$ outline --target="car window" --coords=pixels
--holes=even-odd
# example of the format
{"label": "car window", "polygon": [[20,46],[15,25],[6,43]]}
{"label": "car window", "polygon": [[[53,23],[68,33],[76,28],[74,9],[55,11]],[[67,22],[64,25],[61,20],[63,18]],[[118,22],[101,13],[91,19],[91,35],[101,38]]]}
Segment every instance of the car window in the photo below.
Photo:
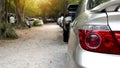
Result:
{"label": "car window", "polygon": [[109,1],[111,0],[88,0],[87,9],[92,9],[97,6],[105,2]]}
{"label": "car window", "polygon": [[108,12],[111,12],[120,11],[120,4],[117,4],[110,6],[106,8],[107,13]]}
{"label": "car window", "polygon": [[72,22],[72,17],[71,16],[67,16],[66,18],[65,16],[65,21],[68,22]]}
{"label": "car window", "polygon": [[74,5],[69,5],[68,7],[68,11],[76,11],[78,7],[78,4]]}
{"label": "car window", "polygon": [[118,11],[120,12],[120,7],[119,5]]}

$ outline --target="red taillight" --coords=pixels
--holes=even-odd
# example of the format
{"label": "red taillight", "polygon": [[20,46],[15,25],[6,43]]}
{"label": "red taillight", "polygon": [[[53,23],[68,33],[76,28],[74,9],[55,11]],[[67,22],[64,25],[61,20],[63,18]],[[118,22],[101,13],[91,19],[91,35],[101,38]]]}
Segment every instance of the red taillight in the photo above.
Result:
{"label": "red taillight", "polygon": [[70,22],[67,22],[64,24],[69,25],[70,25]]}
{"label": "red taillight", "polygon": [[[84,27],[80,28],[79,33],[79,39],[81,47],[86,50],[90,51],[103,53],[114,54],[120,54],[120,47],[116,42],[118,41],[115,41],[115,39],[107,26],[102,26],[104,25],[98,26],[93,25],[95,26],[88,26],[90,25],[86,26],[82,26]],[[117,33],[114,34],[117,35],[117,37],[116,35],[117,39],[119,42],[120,44],[120,32],[119,34]]]}
{"label": "red taillight", "polygon": [[88,36],[86,36],[85,41],[86,44],[89,48],[94,49],[98,48],[101,42],[100,37],[96,34],[88,34]]}
{"label": "red taillight", "polygon": [[120,32],[116,31],[117,32],[114,32],[119,44],[120,44]]}
{"label": "red taillight", "polygon": [[69,15],[67,12],[65,15],[64,13],[64,17],[70,16]]}

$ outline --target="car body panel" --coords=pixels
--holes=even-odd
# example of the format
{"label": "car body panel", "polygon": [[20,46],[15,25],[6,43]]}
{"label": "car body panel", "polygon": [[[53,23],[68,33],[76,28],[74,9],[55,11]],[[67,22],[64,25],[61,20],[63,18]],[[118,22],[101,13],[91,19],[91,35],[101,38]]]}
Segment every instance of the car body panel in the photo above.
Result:
{"label": "car body panel", "polygon": [[109,18],[108,16],[109,22],[109,24],[112,30],[115,31],[120,31],[120,25],[119,27],[120,23],[120,12],[108,12]]}
{"label": "car body panel", "polygon": [[120,0],[111,0],[109,1],[104,3],[92,9],[91,10],[91,11],[98,12],[99,12],[108,7],[115,4],[119,4],[120,2]]}
{"label": "car body panel", "polygon": [[113,31],[120,31],[120,27],[117,25],[120,25],[120,18],[119,20],[120,16],[120,12],[110,12],[104,13],[106,12],[99,12],[102,11],[104,9],[105,9],[110,6],[117,3],[117,4],[119,3],[120,5],[120,1],[118,0],[113,0],[115,1],[109,0],[112,2],[107,2],[107,5],[106,2],[103,8],[103,5],[101,5],[102,7],[93,8],[93,10],[87,10],[86,5],[88,0],[82,0],[81,6],[78,17],[74,20],[77,20],[77,22],[73,22],[73,25],[70,31],[70,36],[68,46],[68,59],[69,57],[68,61],[70,64],[69,68],[120,68],[120,64],[119,66],[120,60],[120,55],[110,54],[101,53],[93,52],[88,51],[83,49],[80,44],[79,41],[78,30],[82,27],[80,26],[87,25],[104,25],[108,26],[109,25]]}
{"label": "car body panel", "polygon": [[79,66],[81,66],[85,68],[119,68],[120,67],[119,62],[120,64],[120,55],[116,55],[106,54],[98,53],[87,51],[78,46],[76,50],[76,60],[75,60]]}
{"label": "car body panel", "polygon": [[67,64],[68,67],[66,68],[77,68],[77,65],[75,61],[74,62],[75,58],[75,54],[77,45],[77,40],[76,35],[73,30],[72,28],[70,31],[71,32],[70,34],[71,36],[70,37],[71,41],[70,39],[68,44],[70,44],[68,47],[67,59],[68,65]]}

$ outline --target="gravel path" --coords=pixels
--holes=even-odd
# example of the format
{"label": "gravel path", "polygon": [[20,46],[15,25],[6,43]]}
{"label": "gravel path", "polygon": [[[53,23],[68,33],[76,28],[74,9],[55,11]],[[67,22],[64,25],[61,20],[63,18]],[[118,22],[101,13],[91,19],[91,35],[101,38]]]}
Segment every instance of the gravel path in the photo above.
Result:
{"label": "gravel path", "polygon": [[17,32],[20,38],[16,40],[4,41],[0,41],[0,68],[67,68],[65,67],[65,63],[67,48],[67,44],[62,41],[62,30],[58,25],[54,24],[47,24],[41,27],[34,27],[30,29],[20,30],[15,31]]}

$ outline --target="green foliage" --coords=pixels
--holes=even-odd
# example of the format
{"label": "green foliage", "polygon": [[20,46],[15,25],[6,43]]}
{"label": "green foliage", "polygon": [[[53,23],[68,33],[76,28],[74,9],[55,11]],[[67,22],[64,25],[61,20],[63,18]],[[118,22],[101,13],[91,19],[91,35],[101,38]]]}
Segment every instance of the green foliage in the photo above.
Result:
{"label": "green foliage", "polygon": [[[64,13],[66,9],[66,6],[71,3],[77,3],[81,0],[24,0],[26,1],[25,4],[25,8],[24,15],[27,16],[33,17],[34,16],[50,17],[55,17],[62,13]],[[8,0],[10,6],[9,6],[11,11],[15,11],[14,7],[15,8],[14,0]],[[21,4],[20,6],[22,6]]]}
{"label": "green foliage", "polygon": [[68,0],[68,4],[75,3],[79,3],[80,0]]}
{"label": "green foliage", "polygon": [[0,39],[14,39],[18,38],[18,37],[13,28],[12,29],[12,25],[8,23],[0,23]]}
{"label": "green foliage", "polygon": [[7,0],[8,5],[9,9],[8,7],[8,12],[15,13],[15,7],[14,0]]}
{"label": "green foliage", "polygon": [[39,6],[40,12],[41,10],[40,16],[45,17],[53,17],[53,18],[59,15],[60,14],[65,12],[67,3],[66,2],[65,0],[46,0],[44,1],[40,3],[39,2]]}

